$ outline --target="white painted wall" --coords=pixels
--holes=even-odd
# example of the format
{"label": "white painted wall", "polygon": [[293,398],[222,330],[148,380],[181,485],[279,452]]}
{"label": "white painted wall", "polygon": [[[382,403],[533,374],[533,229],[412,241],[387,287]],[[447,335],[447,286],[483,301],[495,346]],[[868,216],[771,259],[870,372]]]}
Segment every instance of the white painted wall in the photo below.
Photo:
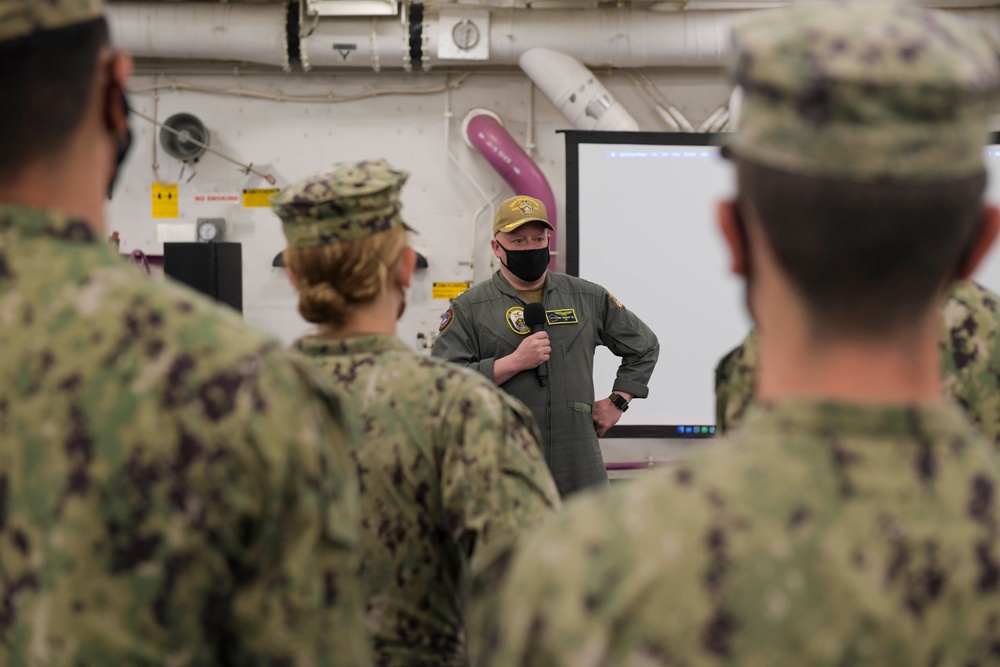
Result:
{"label": "white painted wall", "polygon": [[[413,173],[402,194],[404,218],[420,232],[411,241],[431,265],[416,276],[399,330],[400,339],[419,350],[429,349],[448,301],[431,298],[432,283],[484,279],[492,272],[489,244],[493,205],[513,193],[478,153],[467,147],[461,136],[461,122],[468,110],[482,106],[499,114],[510,133],[524,145],[530,133],[536,146],[534,156],[556,192],[560,222],[565,214],[564,140],[557,132],[568,124],[520,71],[475,72],[449,93],[391,95],[341,103],[280,102],[198,92],[166,90],[131,93],[130,102],[137,110],[162,120],[182,110],[198,116],[211,131],[211,146],[273,174],[281,187],[335,162],[382,157]],[[138,248],[149,254],[163,253],[157,231],[160,224],[186,226],[193,241],[196,218],[224,217],[228,225],[227,240],[243,243],[244,319],[289,343],[310,328],[297,314],[295,296],[282,270],[271,266],[273,258],[284,246],[278,219],[266,208],[245,209],[238,203],[196,203],[196,195],[237,194],[245,187],[268,187],[262,180],[211,154],[202,157],[192,180],[188,168],[179,182],[180,218],[154,220],[151,213],[151,184],[157,181],[176,182],[183,165],[157,147],[158,170],[154,170],[153,150],[159,131],[143,120],[134,118],[134,147],[124,167],[110,210],[109,230],[119,230],[123,253]],[[284,94],[349,94],[377,87],[423,88],[448,82],[447,73],[413,74],[194,74],[178,71],[134,76],[131,87],[137,91],[175,80],[208,87],[249,89]],[[728,99],[730,90],[720,70],[647,71],[651,80],[696,126]],[[644,94],[624,72],[597,72],[603,83],[646,131],[666,130]],[[608,460],[645,459],[651,445],[620,441]],[[491,200],[486,202],[470,176]],[[454,114],[446,123],[446,108]]]}
{"label": "white painted wall", "polygon": [[[483,279],[491,273],[489,243],[493,205],[513,193],[478,153],[466,146],[461,136],[461,121],[470,108],[483,107],[498,113],[513,136],[525,145],[530,130],[537,146],[534,156],[556,192],[560,221],[563,217],[565,186],[563,137],[556,132],[568,124],[521,72],[476,72],[449,93],[393,95],[340,103],[280,102],[198,92],[165,90],[133,93],[129,100],[137,110],[162,120],[179,111],[197,115],[211,131],[211,146],[276,176],[279,188],[337,161],[382,157],[413,173],[402,194],[405,219],[419,231],[411,243],[429,259],[430,267],[417,275],[399,331],[402,339],[417,348],[419,333],[430,344],[448,301],[431,299],[431,283]],[[153,154],[159,131],[143,119],[134,118],[135,140],[110,208],[110,228],[120,232],[123,253],[138,248],[149,254],[161,254],[158,226],[186,226],[193,240],[195,222],[198,217],[225,217],[228,225],[227,240],[243,243],[245,318],[288,342],[308,328],[296,313],[294,296],[281,271],[270,266],[273,258],[284,246],[278,219],[266,208],[244,208],[238,203],[196,203],[198,194],[238,194],[246,187],[269,187],[263,180],[209,153],[200,158],[196,175],[157,146],[158,171],[153,169]],[[278,74],[229,76],[166,74],[134,76],[131,87],[139,91],[174,80],[214,88],[240,88],[293,95],[361,92],[375,87],[424,88],[446,83],[448,74]],[[651,72],[655,84],[696,124],[727,100],[729,89],[720,71]],[[647,131],[665,129],[648,100],[625,74],[606,72],[601,78],[616,97]],[[180,195],[179,219],[153,219],[151,209],[151,184],[158,181],[178,183]],[[451,108],[452,118],[446,123],[446,109]],[[478,188],[490,198],[489,206]]]}

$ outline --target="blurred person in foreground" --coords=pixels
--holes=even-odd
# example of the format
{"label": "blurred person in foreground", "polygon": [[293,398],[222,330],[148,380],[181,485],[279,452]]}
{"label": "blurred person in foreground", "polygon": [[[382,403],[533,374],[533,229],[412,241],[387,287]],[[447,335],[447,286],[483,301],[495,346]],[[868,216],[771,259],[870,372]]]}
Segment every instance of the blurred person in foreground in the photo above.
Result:
{"label": "blurred person in foreground", "polygon": [[305,319],[318,325],[314,334],[296,341],[295,348],[316,362],[341,396],[359,437],[355,455],[361,482],[362,581],[368,598],[368,623],[374,639],[376,664],[388,666],[466,665],[464,602],[469,572],[484,570],[492,554],[509,546],[519,532],[540,522],[559,506],[558,494],[538,446],[538,430],[528,409],[477,374],[444,361],[417,354],[396,338],[397,321],[402,315],[416,263],[416,252],[409,246],[399,196],[408,174],[381,159],[335,165],[286,188],[272,199],[272,207],[281,218],[288,246],[283,259],[299,295],[299,310]]}
{"label": "blurred person in foreground", "polygon": [[741,122],[725,150],[736,166],[737,197],[719,205],[718,216],[737,273],[743,275],[760,336],[757,397],[741,428],[677,469],[654,474],[603,497],[583,498],[522,542],[510,559],[503,588],[481,590],[470,642],[479,665],[962,665],[996,663],[1000,633],[1000,458],[958,406],[943,398],[937,343],[942,302],[953,279],[969,276],[997,234],[1000,212],[982,201],[986,180],[981,154],[1000,83],[1000,63],[989,41],[961,22],[918,6],[839,2],[802,5],[753,17],[735,31],[735,81],[745,90]]}
{"label": "blurred person in foreground", "polygon": [[188,289],[147,280],[105,243],[105,199],[131,139],[123,90],[132,65],[128,57],[110,47],[102,5],[96,0],[0,0],[0,379],[0,665],[370,665],[357,572],[358,537],[357,486],[335,400],[322,394],[303,363],[292,361],[277,344]]}

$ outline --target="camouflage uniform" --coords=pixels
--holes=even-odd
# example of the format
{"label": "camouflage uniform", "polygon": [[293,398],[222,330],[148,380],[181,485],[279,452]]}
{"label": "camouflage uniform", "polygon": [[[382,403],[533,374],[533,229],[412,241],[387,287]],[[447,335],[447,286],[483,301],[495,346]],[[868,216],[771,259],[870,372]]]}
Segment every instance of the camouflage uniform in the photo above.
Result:
{"label": "camouflage uniform", "polygon": [[[538,448],[538,431],[528,410],[478,375],[447,362],[419,355],[391,335],[367,335],[342,338],[305,337],[295,347],[313,359],[340,393],[360,436],[354,456],[360,473],[362,517],[362,579],[368,594],[368,622],[374,638],[377,665],[465,665],[466,659],[463,601],[467,572],[483,570],[491,554],[508,546],[520,531],[539,522],[559,506],[558,494]],[[352,165],[341,165],[287,189],[272,200],[290,241],[300,247],[333,243],[342,238],[358,238],[404,224],[399,214],[398,192],[407,175],[381,160]]]}
{"label": "camouflage uniform", "polygon": [[679,470],[658,472],[624,487],[571,505],[542,531],[525,539],[508,571],[506,587],[472,614],[474,664],[494,666],[798,665],[949,665],[994,664],[1000,635],[1000,460],[975,434],[958,407],[904,408],[801,402],[752,411],[736,434]]}
{"label": "camouflage uniform", "polygon": [[1000,312],[1000,296],[972,281],[962,281],[953,287],[943,310],[943,326],[941,346],[945,389],[966,411],[991,441],[1000,445]]}
{"label": "camouflage uniform", "polygon": [[752,329],[740,344],[725,355],[718,363],[715,369],[716,425],[719,433],[722,434],[738,425],[753,401],[755,388],[755,373],[758,351],[758,339],[756,329]]}
{"label": "camouflage uniform", "polygon": [[[89,223],[64,213],[0,203],[0,665],[335,665],[364,667],[370,664],[359,584],[357,483],[341,424],[339,404],[321,391],[305,366],[283,353],[274,341],[245,328],[240,319],[181,287],[150,282],[118,256]],[[98,0],[3,0],[0,4],[0,43],[101,18]]]}
{"label": "camouflage uniform", "polygon": [[0,664],[107,665],[301,664],[368,665],[361,593],[358,583],[357,486],[334,401],[321,399],[316,383],[264,336],[247,330],[235,313],[224,312],[187,289],[149,282],[82,223],[57,213],[0,205],[0,402]]}
{"label": "camouflage uniform", "polygon": [[[695,665],[980,665],[1000,662],[1000,457],[954,404],[882,405],[787,398],[749,410],[742,427],[675,470],[657,472],[631,485],[578,500],[508,553],[503,586],[484,585],[470,616],[470,647],[476,665],[614,666]],[[738,78],[746,93],[739,130],[731,146],[737,154],[788,171],[864,180],[887,177],[944,179],[980,171],[988,118],[985,102],[1000,88],[1000,65],[990,45],[948,17],[919,8],[867,3],[802,4],[777,15],[761,15],[737,30]]]}
{"label": "camouflage uniform", "polygon": [[[972,281],[957,281],[950,290],[943,311],[941,346],[944,386],[948,394],[957,401],[988,438],[1000,445],[1000,342],[1000,315],[997,311],[1000,296]],[[757,361],[757,335],[754,329],[738,347],[728,353],[716,367],[716,422],[722,432],[738,425],[753,400],[755,368]]]}

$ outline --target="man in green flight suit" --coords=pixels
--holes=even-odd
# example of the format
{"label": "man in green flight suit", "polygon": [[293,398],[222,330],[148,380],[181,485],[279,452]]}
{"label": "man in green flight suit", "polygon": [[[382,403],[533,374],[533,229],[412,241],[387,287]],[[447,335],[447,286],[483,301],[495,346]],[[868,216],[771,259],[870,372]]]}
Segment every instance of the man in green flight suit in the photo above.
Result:
{"label": "man in green flight suit", "polygon": [[104,241],[104,203],[130,138],[124,89],[131,66],[129,57],[111,48],[100,0],[0,0],[0,351],[0,665],[322,665],[365,667],[371,664],[358,571],[358,489],[337,401],[322,393],[304,361],[287,356],[276,342],[245,327],[240,318],[185,288],[146,280]]}
{"label": "man in green flight suit", "polygon": [[757,12],[734,31],[735,79],[744,92],[739,128],[727,141],[737,180],[736,199],[719,204],[718,217],[736,272],[744,277],[760,337],[757,397],[741,427],[673,470],[656,471],[628,486],[579,500],[519,543],[508,560],[504,585],[479,591],[470,643],[479,666],[561,666],[876,665],[883,666],[995,664],[1000,635],[1000,456],[941,388],[938,342],[942,304],[952,280],[970,275],[1000,230],[1000,210],[982,202],[987,179],[981,155],[1000,90],[1000,60],[992,41],[956,18],[914,5],[865,2],[800,3],[780,12]]}
{"label": "man in green flight suit", "polygon": [[[500,203],[494,219],[492,249],[502,265],[493,277],[458,296],[443,317],[432,355],[475,369],[528,406],[540,427],[545,457],[562,497],[582,489],[609,484],[598,441],[621,417],[631,399],[648,396],[648,382],[658,358],[659,346],[654,332],[603,287],[573,276],[548,271],[550,225],[543,202],[529,196],[515,196]],[[623,359],[609,397],[595,401],[593,370],[594,351],[601,344]],[[545,320],[541,331],[533,330],[524,319],[525,308],[534,303],[542,304]]]}
{"label": "man in green flight suit", "polygon": [[[947,394],[958,402],[987,438],[1000,445],[1000,311],[1000,296],[971,280],[961,280],[952,285],[942,312],[942,324],[939,341],[944,385]],[[721,359],[715,370],[716,423],[721,433],[737,426],[753,401],[758,340],[755,329],[740,344]]]}

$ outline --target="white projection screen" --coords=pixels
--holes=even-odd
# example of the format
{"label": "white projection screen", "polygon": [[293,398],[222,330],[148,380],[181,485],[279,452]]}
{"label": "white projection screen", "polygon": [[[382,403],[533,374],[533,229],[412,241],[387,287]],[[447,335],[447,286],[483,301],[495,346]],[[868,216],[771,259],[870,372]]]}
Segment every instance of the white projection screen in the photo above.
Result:
{"label": "white projection screen", "polygon": [[[752,324],[745,307],[742,281],[729,273],[728,256],[714,216],[717,201],[733,196],[734,186],[730,163],[720,157],[715,136],[703,134],[566,131],[566,271],[604,286],[654,330],[661,344],[659,362],[651,380],[649,398],[635,401],[608,437],[712,437],[714,433],[714,368],[719,359],[742,340]],[[595,396],[608,394],[620,360],[602,346],[595,355]],[[983,154],[991,177],[987,199],[1000,203],[1000,135]],[[1000,291],[1000,249],[994,249],[974,278],[995,291]]]}

